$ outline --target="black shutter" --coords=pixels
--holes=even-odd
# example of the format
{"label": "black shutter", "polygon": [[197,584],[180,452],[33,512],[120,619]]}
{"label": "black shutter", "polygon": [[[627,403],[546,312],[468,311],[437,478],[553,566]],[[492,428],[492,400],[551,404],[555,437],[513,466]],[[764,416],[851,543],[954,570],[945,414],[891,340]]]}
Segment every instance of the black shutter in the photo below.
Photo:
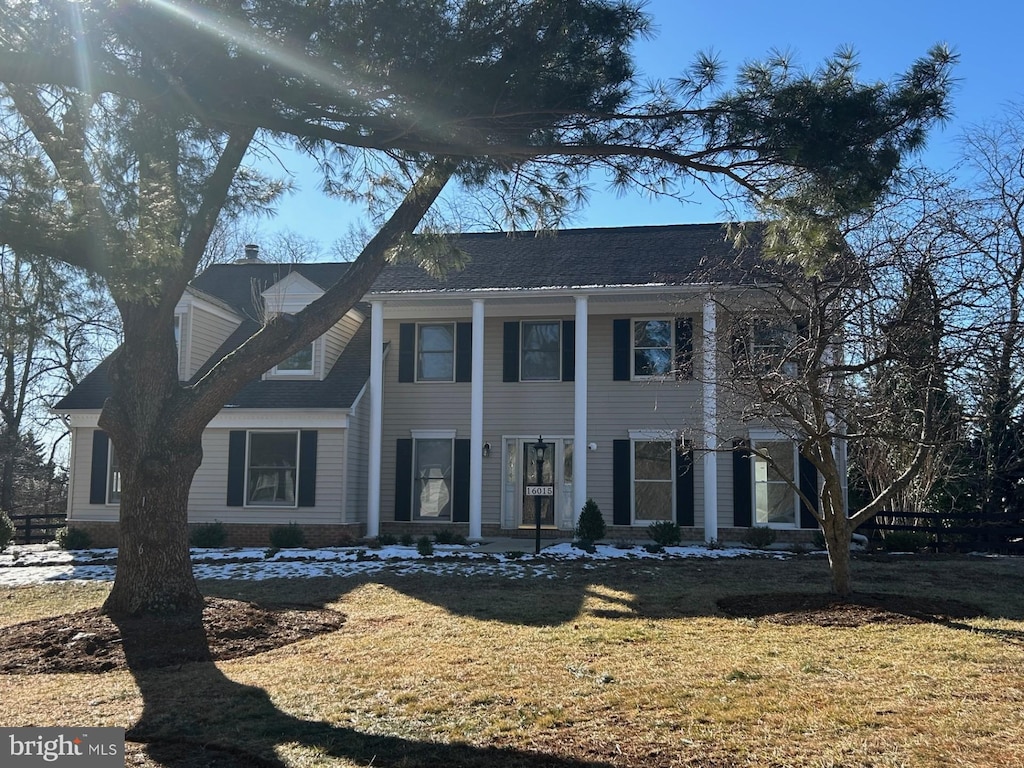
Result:
{"label": "black shutter", "polygon": [[399,339],[398,362],[399,366],[398,381],[404,383],[412,383],[415,379],[415,357],[416,327],[414,323],[402,323],[399,327]]}
{"label": "black shutter", "polygon": [[675,352],[676,361],[675,366],[677,379],[688,379],[693,377],[693,318],[677,318],[675,322],[676,347]]}
{"label": "black shutter", "polygon": [[101,430],[94,430],[92,438],[92,454],[90,478],[89,504],[106,504],[107,479],[109,456],[109,439],[107,433]]}
{"label": "black shutter", "polygon": [[298,489],[297,495],[299,507],[315,507],[316,494],[317,455],[318,432],[314,430],[301,430],[299,437],[299,466]]}
{"label": "black shutter", "polygon": [[229,434],[228,461],[227,492],[226,506],[244,506],[245,493],[246,430],[232,430]]}
{"label": "black shutter", "polygon": [[680,440],[677,445],[676,466],[676,523],[681,526],[691,526],[695,525],[694,492],[694,471],[693,450],[687,446]]}
{"label": "black shutter", "polygon": [[566,320],[562,322],[561,334],[562,338],[561,381],[565,382],[570,382],[575,380],[575,320]]}
{"label": "black shutter", "polygon": [[519,322],[504,322],[503,349],[503,382],[519,382],[520,328]]}
{"label": "black shutter", "polygon": [[470,382],[472,377],[472,348],[473,338],[472,334],[473,328],[472,323],[456,323],[455,355],[455,382]]}
{"label": "black shutter", "polygon": [[801,492],[812,503],[810,508],[801,497],[800,501],[800,527],[813,529],[818,528],[819,524],[812,511],[819,509],[818,473],[812,462],[801,454],[799,458],[799,485]]}
{"label": "black shutter", "polygon": [[738,440],[733,443],[733,487],[734,497],[733,526],[738,527],[751,527],[752,511],[753,498],[752,494],[751,457],[752,453],[748,442]]}
{"label": "black shutter", "polygon": [[632,512],[631,508],[632,484],[631,453],[631,441],[627,440],[613,440],[613,524],[627,526],[631,524]]}
{"label": "black shutter", "polygon": [[409,439],[397,439],[396,444],[395,506],[395,521],[411,521],[412,505],[413,440]]}
{"label": "black shutter", "polygon": [[454,444],[454,460],[452,482],[452,522],[469,522],[470,480],[470,439],[455,439]]}
{"label": "black shutter", "polygon": [[613,381],[627,381],[631,379],[631,362],[630,358],[631,346],[631,319],[614,319],[613,324]]}

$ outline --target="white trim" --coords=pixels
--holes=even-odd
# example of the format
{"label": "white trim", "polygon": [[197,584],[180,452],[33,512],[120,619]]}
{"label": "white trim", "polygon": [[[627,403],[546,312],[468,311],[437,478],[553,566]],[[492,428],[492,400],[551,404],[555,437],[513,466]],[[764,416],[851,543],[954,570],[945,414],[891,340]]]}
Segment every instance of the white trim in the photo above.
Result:
{"label": "white trim", "polygon": [[[349,425],[350,409],[296,409],[238,408],[227,406],[208,423],[205,429],[242,429],[251,427],[258,429],[346,429]],[[68,413],[70,424],[73,428],[93,429],[98,428],[99,411],[73,411]]]}
{"label": "white trim", "polygon": [[588,300],[587,296],[577,296],[575,300],[574,353],[575,359],[574,382],[574,415],[572,467],[573,477],[572,521],[574,528],[578,521],[579,515],[587,499],[587,467],[588,385],[588,343],[589,331]]}
{"label": "white trim", "polygon": [[[307,380],[313,378],[322,380],[323,355],[321,351],[322,347],[322,337],[319,337],[310,343],[311,351],[311,364],[309,369],[283,369],[276,365],[266,374],[266,378],[281,379],[292,379]],[[301,350],[296,350],[296,354]],[[286,362],[286,359],[280,362]]]}
{"label": "white trim", "polygon": [[629,438],[634,441],[677,441],[679,434],[678,430],[666,429],[628,429]]}
{"label": "white trim", "polygon": [[261,292],[267,312],[272,315],[282,313],[294,314],[300,311],[324,294],[324,290],[295,270]]}
{"label": "white trim", "polygon": [[175,307],[175,313],[182,311],[191,312],[192,307],[199,307],[220,319],[229,320],[237,326],[242,320],[238,313],[212,296],[189,286],[185,291]]}
{"label": "white trim", "polygon": [[472,306],[472,318],[470,430],[469,536],[471,540],[482,538],[483,436],[484,368],[484,329],[485,309],[483,300],[474,300]]}
{"label": "white trim", "polygon": [[717,406],[717,391],[718,351],[716,303],[709,292],[705,298],[702,314],[702,337],[701,350],[703,373],[702,398],[703,455],[704,536],[706,542],[717,541],[719,536],[718,501],[717,434],[718,429]]}
{"label": "white trim", "polygon": [[453,429],[411,429],[410,434],[413,440],[426,440],[430,439],[441,440],[443,439],[454,440],[456,436],[457,430]]}
{"label": "white trim", "polygon": [[371,340],[369,386],[370,400],[370,410],[368,430],[367,527],[366,535],[371,538],[378,536],[380,528],[382,443],[384,342],[383,335],[383,303],[374,300],[371,304]]}
{"label": "white trim", "polygon": [[111,500],[112,472],[113,468],[114,446],[108,434],[107,439],[108,443],[107,448],[107,465],[105,479],[104,505],[114,507],[120,507],[120,499],[121,491],[118,489],[118,500]]}

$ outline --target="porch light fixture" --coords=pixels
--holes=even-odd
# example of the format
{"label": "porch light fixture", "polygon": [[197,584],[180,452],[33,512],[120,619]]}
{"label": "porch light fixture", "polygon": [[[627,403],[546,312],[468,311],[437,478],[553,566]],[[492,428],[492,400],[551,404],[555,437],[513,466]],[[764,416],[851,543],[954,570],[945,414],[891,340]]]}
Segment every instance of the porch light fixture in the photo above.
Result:
{"label": "porch light fixture", "polygon": [[490,443],[485,442],[483,446],[482,452],[483,458],[487,458],[490,456],[491,448]]}

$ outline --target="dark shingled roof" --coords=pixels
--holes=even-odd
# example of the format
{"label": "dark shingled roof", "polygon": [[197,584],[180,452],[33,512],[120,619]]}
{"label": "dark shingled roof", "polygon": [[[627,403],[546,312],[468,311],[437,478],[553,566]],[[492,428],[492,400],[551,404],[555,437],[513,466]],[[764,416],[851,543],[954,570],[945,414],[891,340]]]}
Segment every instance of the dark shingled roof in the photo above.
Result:
{"label": "dark shingled roof", "polygon": [[[762,267],[757,248],[759,230],[754,230],[750,246],[737,251],[730,243],[724,223],[668,226],[577,229],[542,235],[493,233],[463,234],[452,239],[455,246],[470,256],[467,266],[440,279],[432,277],[417,265],[406,263],[386,267],[374,284],[369,294],[400,292],[535,289],[603,286],[670,285],[717,282],[745,283],[760,278],[771,279],[773,270]],[[196,277],[190,285],[233,308],[245,320],[195,376],[202,376],[210,365],[245,341],[258,327],[260,293],[294,271],[326,290],[346,273],[349,263],[270,264],[266,263],[215,264]],[[263,408],[349,408],[369,376],[369,323],[364,323],[324,381],[258,380],[246,385],[226,407]],[[56,410],[99,409],[109,394],[108,358],[55,406]],[[366,305],[358,307],[368,314]]]}
{"label": "dark shingled roof", "polygon": [[[422,291],[454,291],[588,287],[592,286],[679,285],[713,282],[751,282],[762,270],[755,246],[735,250],[727,239],[727,225],[719,224],[686,225],[562,230],[556,233],[507,235],[503,233],[463,234],[453,239],[453,244],[470,256],[469,262],[463,270],[451,272],[442,279],[433,278],[415,264],[401,264],[388,267],[374,284],[371,293]],[[758,229],[750,240],[755,243]]]}

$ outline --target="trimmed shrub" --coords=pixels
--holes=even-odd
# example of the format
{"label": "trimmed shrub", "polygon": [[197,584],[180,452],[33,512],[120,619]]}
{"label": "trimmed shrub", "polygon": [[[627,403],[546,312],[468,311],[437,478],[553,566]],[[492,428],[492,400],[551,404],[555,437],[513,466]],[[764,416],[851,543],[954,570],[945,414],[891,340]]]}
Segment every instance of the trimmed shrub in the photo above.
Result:
{"label": "trimmed shrub", "polygon": [[398,542],[397,537],[392,534],[383,533],[377,536],[376,543],[380,546],[395,546]]}
{"label": "trimmed shrub", "polygon": [[448,529],[441,529],[434,532],[434,543],[441,545],[462,545],[466,543],[466,538],[459,532]]}
{"label": "trimmed shrub", "polygon": [[777,535],[775,530],[767,526],[755,526],[747,529],[743,536],[742,540],[745,545],[754,549],[765,549],[772,545],[776,540]]}
{"label": "trimmed shrub", "polygon": [[676,523],[669,521],[659,521],[648,526],[648,534],[653,541],[658,545],[663,546],[673,546],[678,545],[681,541],[681,532],[680,528]]}
{"label": "trimmed shrub", "polygon": [[13,522],[5,511],[0,510],[0,551],[3,551],[10,543],[14,536],[15,527]]}
{"label": "trimmed shrub", "polygon": [[60,548],[64,550],[73,550],[86,549],[90,547],[92,542],[90,534],[85,529],[65,527],[58,530],[55,536],[55,540]]}
{"label": "trimmed shrub", "polygon": [[270,530],[269,537],[271,546],[276,549],[295,548],[299,548],[305,546],[305,537],[302,528],[294,522],[287,525],[277,526]]}
{"label": "trimmed shrub", "polygon": [[427,536],[423,536],[418,539],[416,544],[418,553],[422,556],[432,556],[434,553],[434,548],[432,540]]}
{"label": "trimmed shrub", "polygon": [[603,539],[606,534],[606,524],[598,506],[594,500],[588,498],[583,507],[574,533],[577,540],[591,543]]}
{"label": "trimmed shrub", "polygon": [[191,546],[199,548],[214,548],[223,547],[227,540],[227,531],[225,525],[219,521],[215,521],[210,523],[201,524],[192,528],[190,535],[190,542]]}
{"label": "trimmed shrub", "polygon": [[399,539],[399,543],[403,546],[407,546],[412,547],[415,543],[414,536],[410,533],[403,533]]}

